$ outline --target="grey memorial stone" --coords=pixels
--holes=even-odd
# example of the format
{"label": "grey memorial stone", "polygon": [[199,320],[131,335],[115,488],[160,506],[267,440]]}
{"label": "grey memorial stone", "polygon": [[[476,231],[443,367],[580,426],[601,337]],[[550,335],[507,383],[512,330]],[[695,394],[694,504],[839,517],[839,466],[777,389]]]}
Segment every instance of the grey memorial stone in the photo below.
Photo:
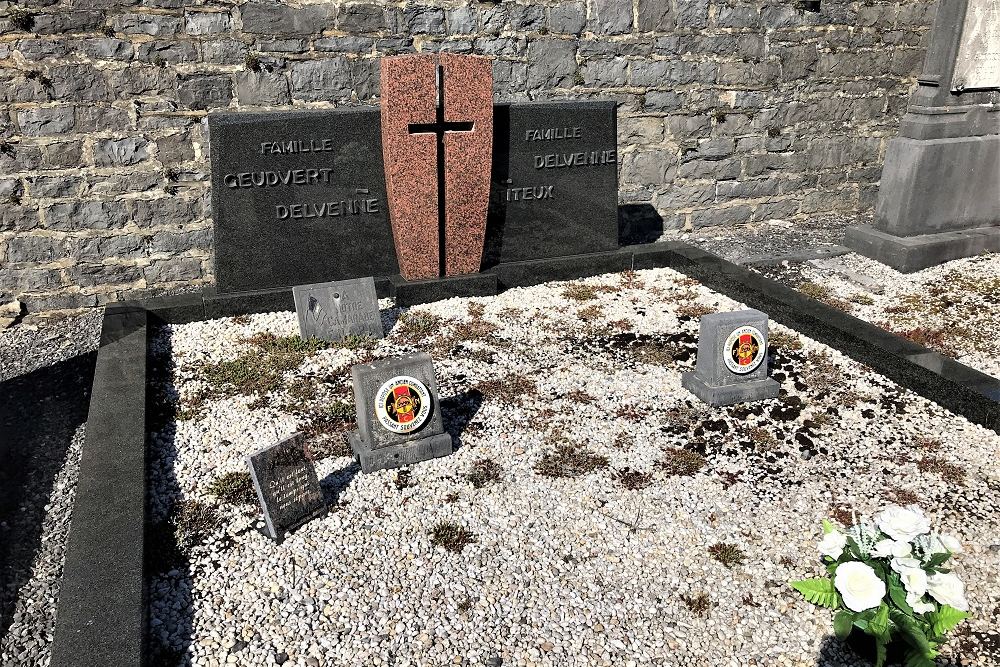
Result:
{"label": "grey memorial stone", "polygon": [[940,0],[923,69],[896,138],[888,143],[873,224],[849,228],[844,245],[906,273],[951,260],[1000,250],[1000,106],[995,104],[996,90],[1000,90],[1000,0]]}
{"label": "grey memorial stone", "polygon": [[304,435],[299,432],[276,444],[258,451],[247,459],[253,481],[263,513],[267,535],[280,543],[286,534],[309,520],[325,513],[326,507],[324,499],[313,464],[306,456]]}
{"label": "grey memorial stone", "polygon": [[370,277],[357,279],[297,286],[293,288],[293,296],[298,318],[301,339],[315,338],[330,341],[342,341],[351,336],[360,336],[383,339],[384,334],[374,279]]}
{"label": "grey memorial stone", "polygon": [[345,109],[324,111],[248,113],[214,113],[209,116],[211,151],[216,285],[220,294],[283,287],[367,276],[389,276],[399,273],[389,220],[382,153],[380,116],[378,109]]}
{"label": "grey memorial stone", "polygon": [[777,397],[780,383],[768,377],[767,348],[768,316],[761,311],[749,309],[735,312],[709,314],[701,317],[696,370],[682,375],[682,386],[710,405],[722,406]]}
{"label": "grey memorial stone", "polygon": [[349,433],[349,441],[364,473],[402,466],[450,454],[453,448],[451,436],[444,431],[437,386],[431,357],[425,352],[353,366],[351,371],[357,412],[358,431]]}

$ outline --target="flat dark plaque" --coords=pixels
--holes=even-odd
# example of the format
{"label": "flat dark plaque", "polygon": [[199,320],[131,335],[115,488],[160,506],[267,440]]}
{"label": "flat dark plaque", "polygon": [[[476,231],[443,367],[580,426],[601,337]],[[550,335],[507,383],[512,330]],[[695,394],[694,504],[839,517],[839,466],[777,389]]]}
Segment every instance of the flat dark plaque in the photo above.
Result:
{"label": "flat dark plaque", "polygon": [[543,102],[495,106],[493,186],[488,224],[484,268],[498,263],[557,257],[618,249],[617,134],[616,106],[614,102]]}
{"label": "flat dark plaque", "polygon": [[380,117],[377,108],[321,111],[211,114],[210,122],[216,284],[220,294],[316,283],[357,277],[393,275],[399,273],[389,220],[382,152]]}
{"label": "flat dark plaque", "polygon": [[357,279],[297,286],[292,289],[299,324],[300,334],[303,339],[314,338],[330,341],[341,341],[350,336],[363,336],[382,339],[384,335],[374,278]]}
{"label": "flat dark plaque", "polygon": [[274,445],[263,449],[247,458],[253,481],[263,513],[268,536],[280,542],[285,534],[326,511],[324,499],[313,464],[306,456],[304,435],[297,433]]}

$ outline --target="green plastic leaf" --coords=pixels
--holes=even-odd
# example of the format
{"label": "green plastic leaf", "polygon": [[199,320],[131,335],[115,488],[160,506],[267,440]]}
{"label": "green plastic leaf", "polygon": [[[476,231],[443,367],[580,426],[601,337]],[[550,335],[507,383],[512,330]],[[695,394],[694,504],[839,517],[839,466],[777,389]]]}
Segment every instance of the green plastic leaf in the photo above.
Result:
{"label": "green plastic leaf", "polygon": [[825,578],[817,578],[815,579],[807,579],[790,582],[791,587],[798,591],[811,603],[831,609],[836,609],[840,607],[840,597],[835,588],[832,580]]}
{"label": "green plastic leaf", "polygon": [[868,632],[873,635],[881,641],[887,643],[889,639],[889,606],[883,602],[879,607],[869,624]]}
{"label": "green plastic leaf", "polygon": [[935,569],[941,566],[951,557],[951,553],[945,552],[932,555],[925,565],[925,569]]}
{"label": "green plastic leaf", "polygon": [[876,650],[876,656],[875,667],[884,667],[887,657],[887,650],[886,652],[887,643],[880,638],[876,638],[875,646]]}
{"label": "green plastic leaf", "polygon": [[914,612],[909,604],[906,600],[906,590],[899,584],[898,577],[893,577],[888,583],[888,589],[890,598],[897,607],[908,615],[912,616]]}
{"label": "green plastic leaf", "polygon": [[823,519],[822,522],[823,530],[824,534],[828,534],[834,532],[838,530],[836,526],[832,522],[827,519]]}
{"label": "green plastic leaf", "polygon": [[959,610],[948,605],[942,605],[938,611],[930,613],[927,618],[931,625],[934,637],[942,637],[956,627],[960,622],[968,617],[968,613]]}
{"label": "green plastic leaf", "polygon": [[934,659],[937,653],[920,624],[911,617],[899,612],[891,612],[892,621],[901,629],[907,642],[910,646],[911,650],[907,652],[906,661],[907,667],[934,667]]}
{"label": "green plastic leaf", "polygon": [[842,640],[847,638],[851,632],[854,620],[854,613],[843,609],[834,616],[833,624],[835,635]]}

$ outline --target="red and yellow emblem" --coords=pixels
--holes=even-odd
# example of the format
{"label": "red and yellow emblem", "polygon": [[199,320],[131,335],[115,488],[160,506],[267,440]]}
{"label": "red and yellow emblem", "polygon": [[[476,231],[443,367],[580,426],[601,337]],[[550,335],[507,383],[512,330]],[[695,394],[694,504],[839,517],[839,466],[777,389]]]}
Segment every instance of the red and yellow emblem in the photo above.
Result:
{"label": "red and yellow emblem", "polygon": [[430,416],[431,406],[430,394],[425,385],[417,379],[410,376],[397,376],[384,383],[377,392],[375,404],[376,417],[381,425],[389,431],[402,434],[411,432],[421,427]]}
{"label": "red and yellow emblem", "polygon": [[759,367],[765,356],[764,336],[756,327],[744,326],[735,330],[727,337],[723,352],[724,359],[726,367],[731,371],[738,374],[747,374]]}

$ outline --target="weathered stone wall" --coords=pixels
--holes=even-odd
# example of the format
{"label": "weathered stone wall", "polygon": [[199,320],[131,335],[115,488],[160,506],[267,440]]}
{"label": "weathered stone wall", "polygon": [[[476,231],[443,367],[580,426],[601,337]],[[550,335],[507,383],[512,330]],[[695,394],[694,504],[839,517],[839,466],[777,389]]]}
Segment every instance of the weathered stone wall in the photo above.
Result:
{"label": "weathered stone wall", "polygon": [[713,0],[578,0],[519,3],[430,0],[423,2],[321,2],[293,7],[254,0],[22,0],[0,3],[0,301],[19,295],[31,310],[72,307],[158,293],[212,281],[206,114],[215,108],[314,107],[377,103],[379,55],[443,49],[493,56],[497,100],[600,98],[620,101],[621,199],[628,214],[656,209],[666,230],[779,218],[793,220],[830,212],[866,212],[873,206],[885,144],[894,133],[921,62],[933,4],[924,0],[892,2]]}

